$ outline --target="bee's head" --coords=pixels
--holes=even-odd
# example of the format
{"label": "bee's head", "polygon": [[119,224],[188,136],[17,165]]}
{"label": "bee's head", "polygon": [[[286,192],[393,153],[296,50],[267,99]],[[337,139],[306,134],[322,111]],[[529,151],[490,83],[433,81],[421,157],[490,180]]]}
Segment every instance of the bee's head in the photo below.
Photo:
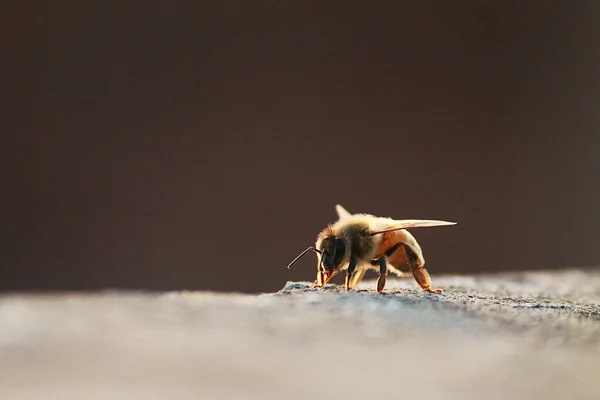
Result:
{"label": "bee's head", "polygon": [[320,234],[317,243],[317,247],[309,247],[301,253],[287,267],[289,270],[293,264],[305,254],[310,251],[314,252],[318,255],[317,276],[317,280],[315,284],[321,287],[342,267],[347,259],[347,255],[349,248],[345,239],[336,236],[326,231]]}
{"label": "bee's head", "polygon": [[342,238],[334,236],[330,236],[323,239],[320,244],[321,255],[318,267],[320,271],[333,272],[340,268],[346,257],[346,252],[347,248],[346,241]]}

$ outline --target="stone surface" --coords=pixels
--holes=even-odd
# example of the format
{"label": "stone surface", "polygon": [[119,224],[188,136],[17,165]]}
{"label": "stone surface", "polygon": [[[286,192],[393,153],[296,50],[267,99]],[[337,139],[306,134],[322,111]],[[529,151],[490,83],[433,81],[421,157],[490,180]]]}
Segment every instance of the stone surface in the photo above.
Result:
{"label": "stone surface", "polygon": [[600,399],[600,271],[565,271],[473,276],[432,276],[435,286],[446,290],[442,296],[420,292],[411,279],[389,280],[385,294],[374,294],[375,281],[367,281],[348,293],[333,284],[316,291],[309,282],[288,282],[279,293],[256,295],[224,294],[205,292],[121,292],[37,294],[16,294],[0,296],[0,394],[2,399],[303,399],[311,398],[446,399]]}

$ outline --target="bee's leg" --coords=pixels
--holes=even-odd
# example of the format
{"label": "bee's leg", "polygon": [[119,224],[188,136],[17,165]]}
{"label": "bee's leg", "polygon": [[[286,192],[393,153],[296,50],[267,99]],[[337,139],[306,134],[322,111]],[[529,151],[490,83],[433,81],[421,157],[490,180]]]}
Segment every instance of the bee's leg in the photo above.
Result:
{"label": "bee's leg", "polygon": [[349,265],[346,272],[345,284],[345,288],[346,290],[350,290],[351,286],[352,275],[354,274],[357,261],[355,256],[351,256]]}
{"label": "bee's leg", "polygon": [[318,271],[317,274],[317,278],[314,283],[314,287],[316,288],[320,288],[324,286],[325,282],[325,278],[324,274],[320,271]]}
{"label": "bee's leg", "polygon": [[403,242],[399,242],[387,250],[383,256],[377,260],[374,261],[379,264],[379,276],[377,284],[377,290],[380,294],[385,287],[387,275],[387,258],[393,255],[401,246]]}
{"label": "bee's leg", "polygon": [[367,270],[367,268],[361,268],[360,270],[356,271],[355,272],[351,280],[351,287],[355,287],[357,286],[364,276]]}
{"label": "bee's leg", "polygon": [[379,277],[377,283],[377,292],[380,293],[382,292],[384,288],[386,283],[387,273],[387,258],[383,255],[379,260]]}
{"label": "bee's leg", "polygon": [[317,279],[314,284],[314,287],[317,288],[323,287],[331,278],[333,275],[333,273],[324,271],[318,271],[317,274]]}
{"label": "bee's leg", "polygon": [[411,267],[413,276],[417,282],[426,292],[435,293],[442,293],[442,289],[431,289],[431,280],[428,271],[424,267],[423,261],[419,259],[411,247],[404,243],[404,247],[406,252],[407,257]]}

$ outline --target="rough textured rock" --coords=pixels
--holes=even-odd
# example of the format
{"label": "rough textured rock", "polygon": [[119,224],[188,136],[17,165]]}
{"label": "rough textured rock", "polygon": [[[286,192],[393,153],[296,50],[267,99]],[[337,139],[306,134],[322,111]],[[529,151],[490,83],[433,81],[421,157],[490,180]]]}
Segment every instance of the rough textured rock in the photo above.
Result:
{"label": "rough textured rock", "polygon": [[434,284],[446,290],[442,295],[421,293],[412,280],[390,280],[383,296],[373,292],[374,282],[365,282],[349,293],[332,284],[317,292],[308,282],[288,282],[279,293],[257,295],[221,294],[205,292],[144,293],[140,292],[64,293],[48,295],[18,294],[0,296],[0,391],[3,399],[200,399],[330,398],[515,399],[600,399],[600,271],[569,271],[473,276],[433,276]]}

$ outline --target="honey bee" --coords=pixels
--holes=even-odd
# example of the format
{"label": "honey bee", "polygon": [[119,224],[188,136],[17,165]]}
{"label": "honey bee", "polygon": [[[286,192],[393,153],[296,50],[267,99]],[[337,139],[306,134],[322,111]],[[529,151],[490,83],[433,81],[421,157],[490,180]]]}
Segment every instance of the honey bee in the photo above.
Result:
{"label": "honey bee", "polygon": [[414,228],[455,225],[456,222],[414,219],[398,220],[366,214],[351,214],[339,204],[335,207],[339,218],[338,221],[328,226],[318,234],[315,246],[309,247],[300,254],[287,266],[288,270],[299,259],[309,251],[316,252],[318,260],[315,287],[322,287],[339,271],[346,269],[345,289],[349,290],[360,282],[367,270],[374,269],[378,272],[377,292],[381,293],[385,286],[388,271],[400,276],[405,276],[404,271],[411,272],[416,281],[425,292],[442,293],[442,289],[432,289],[430,276],[424,266],[425,262],[421,248],[415,238],[406,230]]}

